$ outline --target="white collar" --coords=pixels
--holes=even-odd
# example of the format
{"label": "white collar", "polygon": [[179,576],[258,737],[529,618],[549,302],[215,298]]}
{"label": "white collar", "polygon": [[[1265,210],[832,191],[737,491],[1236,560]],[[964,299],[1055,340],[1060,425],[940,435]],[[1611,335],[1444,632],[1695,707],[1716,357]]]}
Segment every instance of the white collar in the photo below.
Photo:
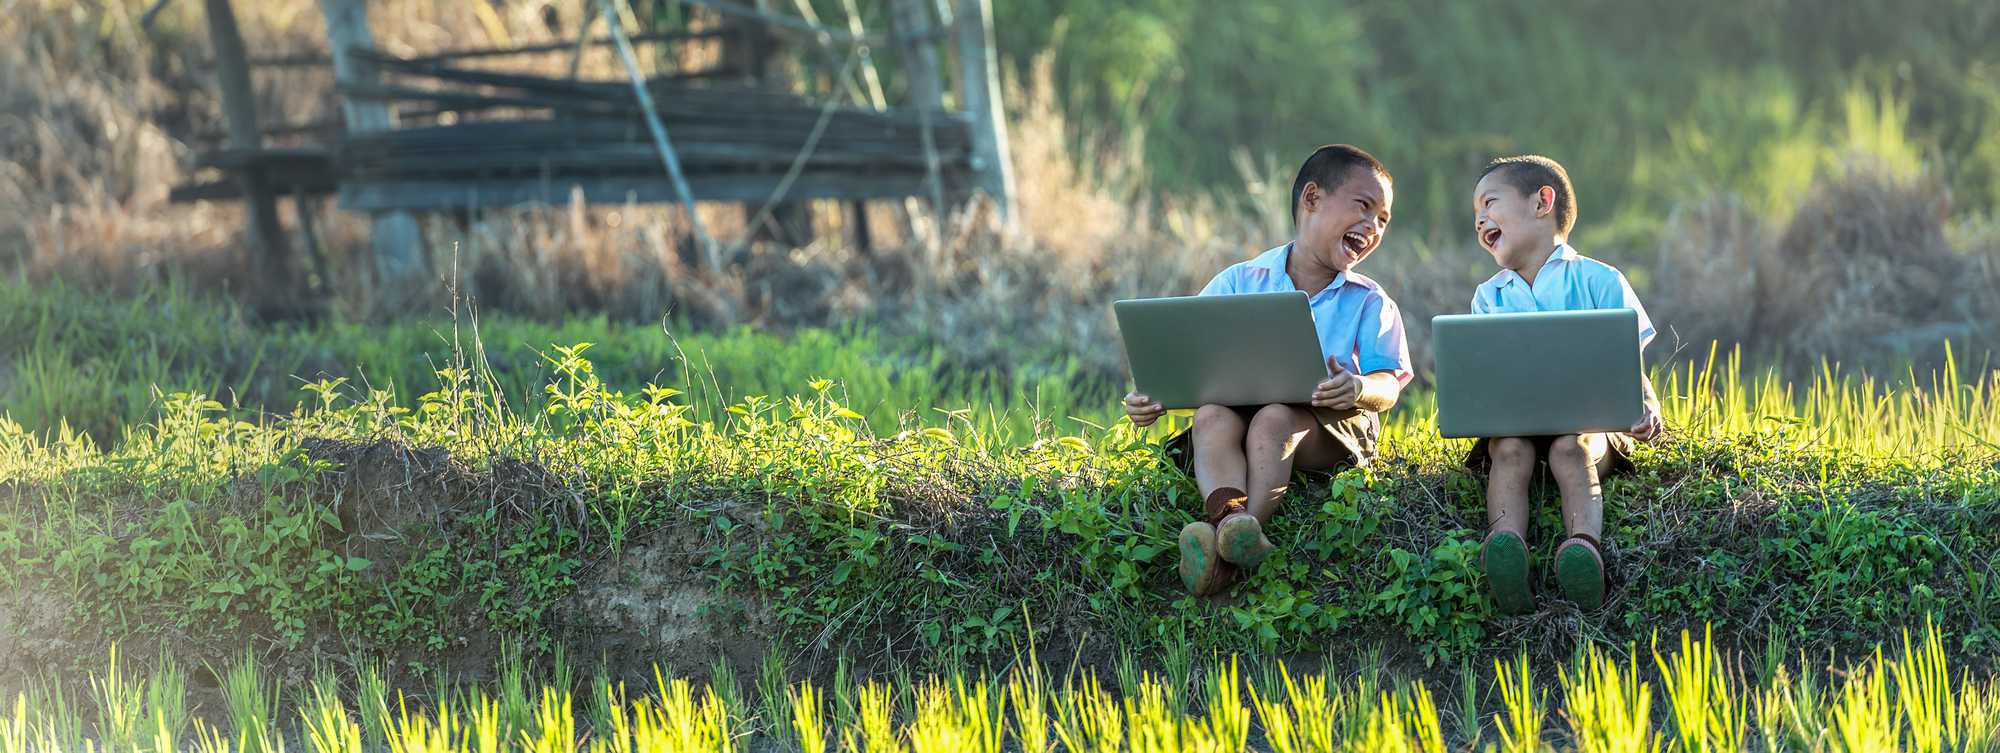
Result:
{"label": "white collar", "polygon": [[[1285,276],[1297,288],[1296,282],[1289,277],[1286,267],[1289,256],[1295,246],[1295,242],[1289,242],[1284,245],[1270,250],[1260,257],[1260,265],[1269,270],[1272,274]],[[1352,283],[1366,287],[1373,281],[1349,269],[1339,273],[1332,279],[1324,290],[1334,290],[1344,285]]]}
{"label": "white collar", "polygon": [[[1550,255],[1538,270],[1537,278],[1541,277],[1541,272],[1546,271],[1558,262],[1569,262],[1579,258],[1579,253],[1566,243],[1558,242]],[[1503,268],[1491,278],[1489,282],[1494,282],[1503,287],[1516,281],[1526,282],[1518,273],[1511,269]]]}

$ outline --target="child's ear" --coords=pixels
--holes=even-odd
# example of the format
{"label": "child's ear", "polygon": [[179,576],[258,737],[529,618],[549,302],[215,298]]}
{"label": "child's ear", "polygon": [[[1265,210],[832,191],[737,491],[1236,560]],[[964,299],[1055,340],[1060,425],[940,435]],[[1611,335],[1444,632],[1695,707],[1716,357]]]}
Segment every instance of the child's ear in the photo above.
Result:
{"label": "child's ear", "polygon": [[1555,191],[1552,186],[1542,186],[1537,190],[1535,205],[1535,216],[1539,218],[1551,215],[1554,211]]}

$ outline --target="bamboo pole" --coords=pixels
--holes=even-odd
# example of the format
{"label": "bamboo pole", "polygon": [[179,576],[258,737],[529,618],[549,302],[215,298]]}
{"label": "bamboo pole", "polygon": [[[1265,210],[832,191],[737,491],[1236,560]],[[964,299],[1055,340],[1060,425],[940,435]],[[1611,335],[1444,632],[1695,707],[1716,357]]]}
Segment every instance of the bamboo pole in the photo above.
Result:
{"label": "bamboo pole", "polygon": [[656,108],[631,46],[626,39],[617,10],[612,4],[613,0],[598,0],[617,51],[626,69],[647,125],[660,157],[685,208],[692,230],[703,253],[707,269],[710,273],[719,275],[721,270],[720,252],[715,241],[706,231],[700,220],[692,191],[684,174],[668,134]]}

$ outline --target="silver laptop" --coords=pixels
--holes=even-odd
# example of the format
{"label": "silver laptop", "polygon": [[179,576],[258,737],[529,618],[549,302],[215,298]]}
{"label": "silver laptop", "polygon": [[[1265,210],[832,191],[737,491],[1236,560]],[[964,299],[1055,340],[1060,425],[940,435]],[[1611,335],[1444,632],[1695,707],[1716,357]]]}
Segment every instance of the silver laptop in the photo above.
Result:
{"label": "silver laptop", "polygon": [[1635,312],[1629,308],[1580,311],[1435,316],[1432,321],[1438,431],[1446,438],[1524,436],[1628,430],[1644,411],[1640,353]]}
{"label": "silver laptop", "polygon": [[1113,306],[1136,390],[1173,409],[1213,404],[1239,406],[1309,402],[1316,385],[1328,376],[1306,294],[1300,291],[1119,300]]}

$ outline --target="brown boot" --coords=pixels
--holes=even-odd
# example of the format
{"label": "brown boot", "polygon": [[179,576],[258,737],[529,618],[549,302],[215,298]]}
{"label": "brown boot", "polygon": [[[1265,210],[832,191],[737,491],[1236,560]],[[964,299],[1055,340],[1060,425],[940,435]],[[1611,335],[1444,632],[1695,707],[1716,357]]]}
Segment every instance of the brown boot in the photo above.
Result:
{"label": "brown boot", "polygon": [[1185,587],[1195,596],[1206,596],[1225,590],[1233,581],[1237,568],[1220,558],[1216,545],[1215,530],[1209,523],[1197,521],[1187,524],[1182,530],[1177,541],[1180,555],[1179,573]]}
{"label": "brown boot", "polygon": [[1216,525],[1233,515],[1245,512],[1246,495],[1239,489],[1224,487],[1214,491],[1205,499],[1204,520],[1185,525],[1178,538],[1180,557],[1179,571],[1185,587],[1194,595],[1205,596],[1224,590],[1233,582],[1238,569],[1220,554]]}
{"label": "brown boot", "polygon": [[1210,525],[1214,526],[1219,553],[1222,559],[1246,569],[1255,568],[1274,548],[1261,530],[1261,522],[1246,509],[1247,496],[1239,489],[1219,488],[1208,497],[1205,507]]}

